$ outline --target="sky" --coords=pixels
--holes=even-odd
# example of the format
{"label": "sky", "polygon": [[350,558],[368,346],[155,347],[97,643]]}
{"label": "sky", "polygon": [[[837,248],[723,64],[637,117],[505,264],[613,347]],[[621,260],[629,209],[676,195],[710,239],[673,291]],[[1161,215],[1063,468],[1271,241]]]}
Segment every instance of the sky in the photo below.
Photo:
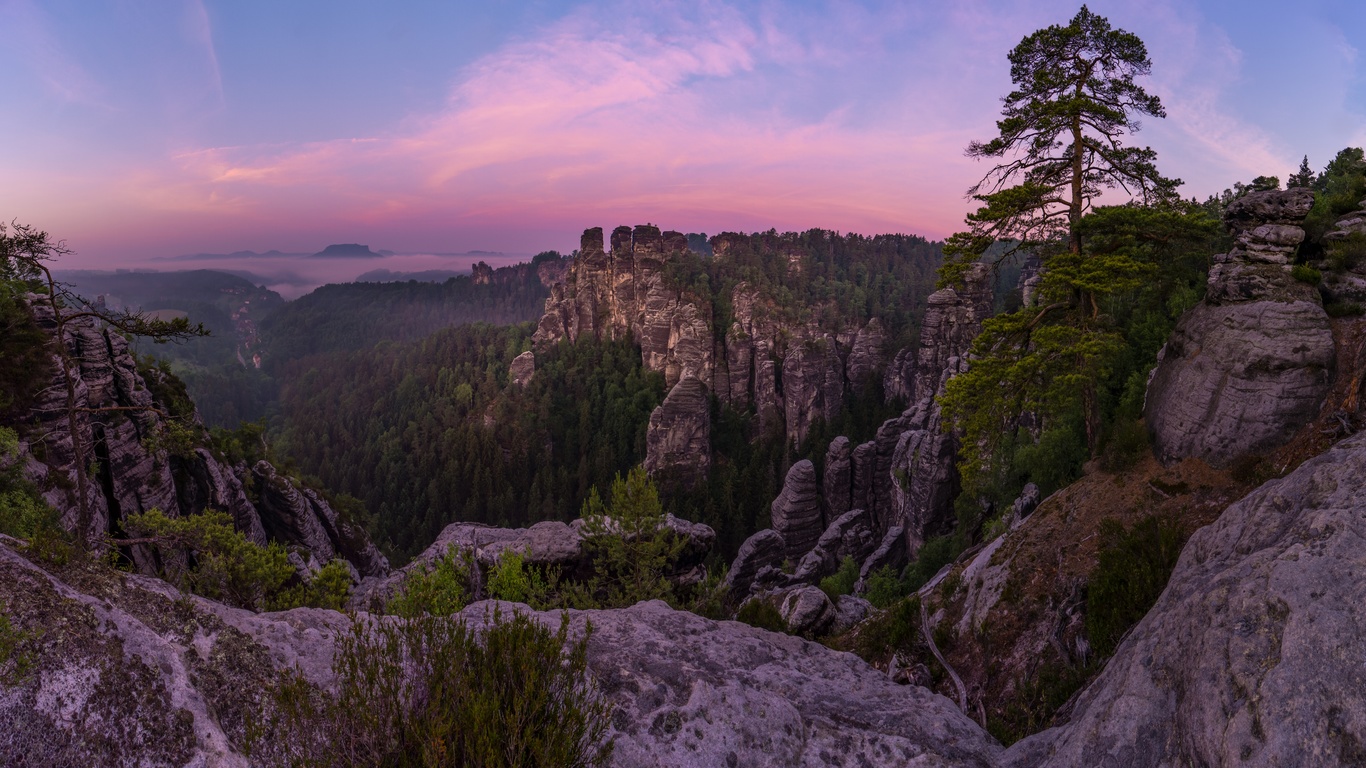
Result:
{"label": "sky", "polygon": [[[687,232],[829,229],[870,234],[901,231],[938,239],[956,231],[973,202],[964,193],[988,168],[962,152],[971,140],[991,138],[1010,81],[1007,54],[1027,33],[1074,16],[1073,2],[711,2],[522,2],[307,0],[0,0],[0,219],[34,225],[64,240],[74,252],[62,266],[103,268],[194,263],[159,261],[183,254],[271,250],[312,253],[331,243],[357,242],[406,254],[570,251],[586,227],[647,223]],[[1133,142],[1157,149],[1160,170],[1185,181],[1182,193],[1201,198],[1261,174],[1288,176],[1305,154],[1318,170],[1342,147],[1366,145],[1366,4],[1356,0],[1277,2],[1266,0],[1091,2],[1091,9],[1145,40],[1154,68],[1143,84],[1164,101],[1167,119],[1147,119]]]}

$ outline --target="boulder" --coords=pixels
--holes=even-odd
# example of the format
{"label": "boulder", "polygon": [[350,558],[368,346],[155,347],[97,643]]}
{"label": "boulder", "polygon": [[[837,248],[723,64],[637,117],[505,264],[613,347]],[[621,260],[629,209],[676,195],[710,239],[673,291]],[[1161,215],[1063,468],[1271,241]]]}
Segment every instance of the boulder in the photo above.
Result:
{"label": "boulder", "polygon": [[1366,476],[1366,436],[1351,437],[1282,478],[1263,485],[1191,536],[1158,603],[1126,638],[1103,672],[1078,698],[1069,722],[1012,746],[1007,766],[1119,765],[1353,765],[1366,758],[1366,636],[1366,583],[1360,576],[1361,553],[1366,550],[1366,495],[1361,494],[1361,479]]}
{"label": "boulder", "polygon": [[781,493],[771,506],[771,527],[782,536],[787,559],[795,563],[814,547],[824,530],[815,469],[810,459],[794,463],[787,473]]}
{"label": "boulder", "polygon": [[779,611],[790,633],[810,637],[821,635],[834,622],[837,612],[834,604],[824,592],[816,586],[803,585],[789,589],[779,597]]}
{"label": "boulder", "polygon": [[710,449],[711,401],[705,386],[690,374],[678,382],[669,392],[665,399],[651,414],[646,431],[646,448],[645,469],[652,474],[662,473],[668,479],[689,487],[705,479],[710,468]]}
{"label": "boulder", "polygon": [[742,600],[749,595],[760,571],[766,568],[779,566],[787,556],[785,543],[782,536],[776,531],[771,529],[764,529],[750,536],[741,546],[727,573],[722,585],[733,600]]}
{"label": "boulder", "polygon": [[1215,257],[1205,300],[1179,320],[1150,380],[1144,412],[1158,456],[1165,464],[1193,456],[1223,468],[1242,455],[1257,456],[1280,447],[1301,427],[1316,416],[1328,392],[1336,357],[1332,331],[1316,290],[1291,278],[1287,262],[1304,233],[1298,225],[1314,202],[1311,190],[1297,189],[1252,193],[1229,204],[1224,222],[1238,236],[1232,251]]}

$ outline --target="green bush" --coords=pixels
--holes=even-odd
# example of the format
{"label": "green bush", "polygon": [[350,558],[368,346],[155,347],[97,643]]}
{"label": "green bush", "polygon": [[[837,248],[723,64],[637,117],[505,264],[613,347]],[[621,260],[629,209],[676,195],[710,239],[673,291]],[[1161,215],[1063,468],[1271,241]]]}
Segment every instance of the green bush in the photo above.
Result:
{"label": "green bush", "polygon": [[22,477],[18,458],[18,437],[14,430],[0,426],[0,533],[28,542],[26,552],[41,560],[56,564],[63,564],[70,558],[72,551],[69,534],[62,528],[59,513],[43,500],[36,487]]}
{"label": "green bush", "polygon": [[506,618],[496,612],[482,629],[472,629],[462,620],[439,616],[395,621],[356,619],[350,634],[340,638],[333,667],[338,680],[335,694],[313,685],[296,672],[279,684],[271,697],[271,712],[250,730],[253,763],[298,766],[463,766],[494,768],[602,766],[608,761],[613,746],[605,739],[610,711],[587,677],[587,637],[570,643],[566,613],[557,633],[520,613]]}
{"label": "green bush", "polygon": [[1143,423],[1136,419],[1118,419],[1111,429],[1101,457],[1103,469],[1112,472],[1119,472],[1133,467],[1151,450],[1147,431]]}
{"label": "green bush", "polygon": [[842,561],[837,572],[821,580],[819,587],[832,601],[836,600],[839,596],[852,594],[859,576],[859,566],[852,556],[846,556]]}
{"label": "green bush", "polygon": [[873,616],[861,626],[856,645],[856,652],[870,662],[898,651],[915,651],[920,641],[920,601],[918,596],[912,595],[893,604],[885,610]]}
{"label": "green bush", "polygon": [[[338,608],[345,603],[350,587],[349,569],[341,562],[328,563],[309,583],[301,584],[284,548],[277,541],[260,547],[235,529],[228,513],[213,509],[191,516],[172,518],[155,508],[146,512],[127,515],[123,521],[124,530],[136,538],[114,542],[125,545],[134,543],[155,546],[162,551],[161,561],[166,564],[162,576],[177,586],[205,597],[252,610],[283,610],[304,605]],[[184,551],[194,554],[192,567],[185,567]]]}
{"label": "green bush", "polygon": [[1006,703],[1001,713],[988,718],[987,729],[998,741],[1007,746],[1052,725],[1054,715],[1099,669],[1094,665],[1071,667],[1055,662],[1042,665],[1016,681],[1015,693]]}
{"label": "green bush", "polygon": [[1324,308],[1326,313],[1331,317],[1336,318],[1362,315],[1364,310],[1361,304],[1355,302],[1345,301],[1335,301],[1327,304]]}
{"label": "green bush", "polygon": [[1295,264],[1291,270],[1291,274],[1294,279],[1301,282],[1316,286],[1322,282],[1322,273],[1318,270],[1305,264]]}
{"label": "green bush", "polygon": [[1115,520],[1104,521],[1100,529],[1101,543],[1097,565],[1090,577],[1086,590],[1087,605],[1085,623],[1088,638],[1100,657],[1111,656],[1125,633],[1145,615],[1161,594],[1179,557],[1185,538],[1184,530],[1174,520],[1150,516],[1141,520],[1127,531]]}
{"label": "green bush", "polygon": [[910,591],[906,582],[898,576],[895,570],[888,564],[869,574],[865,587],[864,597],[875,607],[881,609],[889,606],[906,596]]}
{"label": "green bush", "polygon": [[776,607],[761,599],[751,599],[741,605],[736,617],[737,621],[759,628],[775,632],[787,632],[787,626],[780,612]]}
{"label": "green bush", "polygon": [[409,618],[424,616],[440,617],[454,615],[466,606],[472,592],[470,576],[475,566],[471,553],[462,551],[452,546],[445,555],[433,562],[422,564],[412,569],[405,578],[397,594],[390,599],[384,609],[388,613]]}
{"label": "green bush", "polygon": [[642,467],[635,467],[623,478],[618,474],[611,485],[608,502],[604,504],[595,487],[582,507],[583,532],[587,549],[592,553],[594,576],[584,586],[601,607],[626,607],[641,601],[656,599],[676,600],[668,574],[687,542],[665,526],[665,516],[656,486]]}
{"label": "green bush", "polygon": [[33,666],[34,656],[30,644],[35,638],[33,633],[17,630],[12,625],[4,603],[0,601],[0,683],[9,686],[17,685],[26,679]]}
{"label": "green bush", "polygon": [[917,590],[931,579],[946,565],[954,561],[963,550],[957,537],[951,535],[931,538],[922,545],[915,560],[907,569],[906,579],[908,592]]}
{"label": "green bush", "polygon": [[523,555],[506,550],[496,564],[489,572],[485,586],[489,596],[495,599],[527,604],[539,609],[544,607],[549,591],[546,581],[538,570],[526,566]]}

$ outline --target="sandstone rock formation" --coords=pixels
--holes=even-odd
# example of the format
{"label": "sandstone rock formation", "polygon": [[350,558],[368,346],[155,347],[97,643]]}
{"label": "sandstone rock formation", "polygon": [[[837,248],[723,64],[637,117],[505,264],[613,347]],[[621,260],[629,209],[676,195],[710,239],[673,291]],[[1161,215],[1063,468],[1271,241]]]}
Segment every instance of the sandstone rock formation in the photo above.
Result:
{"label": "sandstone rock formation", "polygon": [[802,460],[792,465],[786,476],[781,493],[771,506],[772,529],[783,537],[786,557],[795,563],[814,547],[824,530],[815,468],[810,460]]}
{"label": "sandstone rock formation", "polygon": [[827,520],[835,520],[850,509],[854,491],[852,445],[847,437],[839,436],[830,442],[825,456],[823,477],[821,484]]}
{"label": "sandstone rock formation", "polygon": [[653,475],[660,474],[667,481],[678,482],[690,487],[705,479],[710,468],[711,401],[704,384],[691,375],[681,379],[670,391],[662,403],[652,411],[647,427],[645,469]]}
{"label": "sandstone rock formation", "polygon": [[[159,370],[141,374],[123,336],[100,328],[88,317],[67,324],[67,349],[75,391],[75,422],[86,460],[96,468],[87,485],[86,505],[90,519],[89,534],[96,539],[119,528],[119,521],[126,515],[158,509],[171,516],[197,514],[210,507],[229,513],[239,531],[259,545],[273,539],[300,551],[302,560],[319,566],[337,556],[350,562],[355,578],[386,575],[389,565],[361,528],[347,521],[318,494],[277,473],[269,464],[230,466],[204,447],[173,453],[166,446],[165,404],[154,401],[153,390],[167,387]],[[63,514],[63,525],[74,532],[79,526],[80,507],[76,474],[76,447],[66,409],[66,384],[60,369],[62,358],[54,354],[54,377],[35,405],[36,420],[23,431],[21,447],[27,477],[37,485],[47,502]],[[50,305],[38,300],[31,304],[39,326],[56,333]],[[133,561],[145,572],[155,572],[157,566],[143,547],[133,547]],[[184,426],[202,442],[208,442],[196,417]],[[258,502],[246,490],[250,484],[262,490]]]}
{"label": "sandstone rock formation", "polygon": [[510,382],[515,386],[521,387],[529,383],[535,372],[535,360],[534,353],[529,350],[520,354],[511,361],[509,368],[509,374]]}
{"label": "sandstone rock formation", "polygon": [[591,228],[584,233],[578,258],[570,264],[561,282],[553,286],[533,341],[539,350],[566,338],[572,342],[585,334],[600,338],[621,339],[631,334],[641,347],[642,360],[648,369],[663,372],[670,387],[687,374],[706,382],[711,380],[713,368],[710,312],[699,303],[704,300],[667,284],[662,270],[666,260],[687,252],[686,237],[676,232],[661,232],[656,226],[642,225],[634,228],[618,227],[611,235],[611,252],[604,251],[602,228]]}
{"label": "sandstone rock formation", "polygon": [[[563,339],[575,340],[586,334],[598,338],[621,339],[629,335],[639,343],[644,367],[664,374],[669,388],[688,375],[698,379],[723,402],[740,412],[755,407],[761,433],[780,426],[792,444],[799,444],[817,419],[832,420],[844,406],[846,390],[857,394],[883,374],[886,363],[886,332],[880,320],[845,320],[830,328],[790,307],[780,307],[747,282],[741,281],[729,289],[730,327],[713,331],[711,297],[680,288],[666,277],[668,261],[687,257],[687,237],[647,225],[617,228],[611,235],[611,251],[604,250],[602,228],[585,230],[578,255],[553,287],[533,340],[538,351]],[[724,261],[747,237],[721,234],[713,239],[713,259]],[[767,256],[785,260],[793,274],[801,272],[804,253],[786,244]]]}
{"label": "sandstone rock formation", "polygon": [[730,596],[738,600],[748,596],[760,572],[765,569],[779,567],[787,555],[785,541],[779,533],[772,529],[763,529],[749,537],[741,546],[728,571],[722,586]]}
{"label": "sandstone rock formation", "polygon": [[848,512],[833,521],[821,535],[814,548],[798,562],[793,575],[796,580],[811,583],[836,572],[845,557],[852,558],[861,565],[880,543],[871,526],[871,517],[864,509],[856,509]]}
{"label": "sandstone rock formation", "polygon": [[1252,193],[1230,204],[1224,219],[1238,238],[1231,253],[1215,257],[1205,301],[1182,318],[1169,340],[1149,385],[1145,414],[1159,458],[1166,462],[1198,456],[1216,466],[1227,466],[1240,455],[1259,455],[1282,445],[1298,428],[1316,416],[1328,389],[1334,363],[1334,341],[1316,290],[1290,277],[1287,264],[1304,233],[1298,226],[1314,201],[1309,189]]}
{"label": "sandstone rock formation", "polygon": [[1361,478],[1366,476],[1366,435],[1358,435],[1307,462],[1285,478],[1269,482],[1229,508],[1213,524],[1198,531],[1188,543],[1159,602],[1129,635],[1103,673],[1080,695],[1069,724],[1039,734],[1012,747],[1009,765],[1349,765],[1366,759],[1366,666],[1366,637],[1359,631],[1364,612],[1359,562],[1366,540],[1366,497],[1361,492]]}

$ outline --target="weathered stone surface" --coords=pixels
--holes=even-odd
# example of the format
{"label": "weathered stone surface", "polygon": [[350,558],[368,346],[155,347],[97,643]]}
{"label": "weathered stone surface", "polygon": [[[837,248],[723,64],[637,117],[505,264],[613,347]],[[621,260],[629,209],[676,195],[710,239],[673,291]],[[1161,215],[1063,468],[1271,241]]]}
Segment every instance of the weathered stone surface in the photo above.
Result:
{"label": "weathered stone surface", "polygon": [[918,349],[913,347],[907,347],[898,351],[885,369],[883,382],[884,396],[888,402],[899,400],[908,404],[914,402],[915,369]]}
{"label": "weathered stone surface", "polygon": [[802,585],[787,590],[778,597],[779,611],[789,631],[794,634],[813,637],[823,634],[836,618],[837,611],[834,604],[824,592],[816,586]]}
{"label": "weathered stone surface", "polygon": [[835,617],[829,629],[831,634],[838,635],[857,625],[870,615],[874,609],[871,603],[864,599],[853,595],[840,595],[835,601]]}
{"label": "weathered stone surface", "polygon": [[872,529],[870,516],[863,508],[848,512],[832,522],[822,534],[815,547],[801,559],[794,572],[794,579],[812,584],[824,577],[834,573],[845,558],[849,557],[861,564],[880,543]]}
{"label": "weathered stone surface", "polygon": [[783,360],[782,370],[783,411],[786,421],[786,434],[790,442],[799,445],[804,441],[811,425],[818,419],[832,421],[843,406],[844,373],[836,342],[831,336],[825,336],[791,343]]}
{"label": "weathered stone surface", "polygon": [[711,402],[705,386],[695,378],[687,376],[674,386],[661,404],[652,413],[647,427],[645,469],[652,474],[663,472],[666,478],[690,486],[705,479],[710,467],[710,430]]}
{"label": "weathered stone surface", "polygon": [[511,361],[509,368],[509,377],[512,384],[521,387],[529,383],[535,372],[535,360],[534,353],[529,350],[520,354]]}
{"label": "weathered stone surface", "polygon": [[886,334],[881,322],[877,317],[873,317],[854,337],[847,361],[847,379],[851,389],[857,395],[862,395],[870,384],[882,371],[885,364],[884,349]]}
{"label": "weathered stone surface", "polygon": [[1358,765],[1366,754],[1366,668],[1360,661],[1366,657],[1366,581],[1360,577],[1361,552],[1366,551],[1366,499],[1360,481],[1366,474],[1366,435],[1358,435],[1307,462],[1285,478],[1269,482],[1229,508],[1215,522],[1192,535],[1159,602],[1132,631],[1102,674],[1080,695],[1069,724],[1041,733],[1012,747],[1007,765]]}
{"label": "weathered stone surface", "polygon": [[[157,509],[171,516],[197,514],[211,508],[228,512],[238,530],[259,545],[273,539],[302,551],[301,561],[320,565],[337,556],[350,562],[357,578],[386,574],[389,566],[361,528],[347,522],[317,494],[300,488],[262,461],[254,470],[226,465],[208,450],[200,447],[184,455],[173,455],[164,449],[164,405],[154,402],[151,386],[163,384],[159,370],[140,373],[126,341],[120,334],[97,327],[92,318],[79,318],[67,323],[67,353],[75,362],[70,372],[75,393],[76,427],[84,449],[84,461],[97,470],[89,478],[86,497],[90,518],[89,533],[97,539],[115,529],[125,516]],[[75,443],[66,413],[66,381],[60,370],[62,359],[54,354],[54,377],[37,404],[38,419],[24,430],[25,475],[38,486],[48,503],[62,514],[64,526],[73,531],[80,527]],[[271,483],[259,504],[250,499],[243,481],[251,481],[253,470]],[[149,549],[132,547],[133,562],[143,573],[157,573],[158,566]],[[38,325],[55,334],[52,310],[44,299],[31,304]],[[196,416],[182,425],[208,443]]]}
{"label": "weathered stone surface", "polygon": [[750,536],[741,546],[727,573],[722,585],[733,600],[742,600],[749,595],[760,571],[766,568],[779,566],[787,556],[784,538],[774,529],[763,529]]}
{"label": "weathered stone surface", "polygon": [[859,583],[865,583],[870,575],[881,568],[888,567],[898,571],[905,566],[908,561],[905,530],[900,526],[894,526],[887,531],[872,554],[864,562],[860,569]]}
{"label": "weathered stone surface", "polygon": [[1317,303],[1259,301],[1221,306],[1202,305],[1189,312],[1177,325],[1151,382],[1145,412],[1159,458],[1166,462],[1197,456],[1217,466],[1226,466],[1239,455],[1264,453],[1281,445],[1318,413],[1329,386],[1334,360],[1334,343],[1326,315]]}
{"label": "weathered stone surface", "polygon": [[[580,519],[571,523],[544,521],[519,529],[499,528],[477,523],[457,522],[445,527],[434,542],[405,567],[384,579],[368,583],[354,596],[353,605],[360,608],[374,608],[382,605],[400,586],[408,574],[419,568],[426,568],[452,551],[468,553],[480,572],[476,577],[494,567],[507,552],[516,553],[528,564],[557,568],[565,578],[583,578],[591,575],[593,566],[590,552],[585,546],[584,521]],[[667,513],[662,525],[685,542],[669,576],[676,583],[694,583],[698,569],[715,544],[715,531],[704,524],[686,521]]]}
{"label": "weathered stone surface", "polygon": [[782,536],[787,558],[796,563],[814,546],[824,530],[816,475],[813,463],[807,459],[794,463],[787,473],[781,493],[771,506],[771,527]]}
{"label": "weathered stone surface", "polygon": [[269,462],[259,461],[253,469],[260,497],[258,508],[266,531],[274,539],[301,545],[321,565],[334,558],[341,558],[352,564],[361,577],[379,577],[389,574],[389,563],[370,540],[362,527],[345,519],[316,491],[298,486],[290,479],[278,474]]}
{"label": "weathered stone surface", "polygon": [[[0,763],[7,765],[181,765],[241,768],[274,758],[271,744],[258,741],[247,758],[249,718],[281,673],[292,668],[319,686],[336,684],[331,668],[337,637],[349,630],[350,620],[342,613],[311,609],[257,615],[178,593],[156,579],[110,573],[84,575],[80,591],[38,570],[0,541],[0,600],[18,631],[44,631],[48,640],[36,647],[34,673],[0,692]],[[570,635],[581,638],[591,622],[587,667],[612,711],[610,737],[615,743],[611,766],[861,766],[886,763],[984,768],[994,763],[1002,748],[947,700],[920,687],[898,685],[854,656],[796,638],[730,622],[716,622],[651,601],[620,611],[570,611]],[[494,614],[526,610],[508,603],[476,603],[460,615],[478,629]],[[550,628],[560,627],[560,612],[528,613]]]}
{"label": "weathered stone surface", "polygon": [[1013,528],[1018,526],[1034,512],[1042,501],[1041,489],[1035,483],[1030,482],[1025,485],[1020,495],[1012,504],[1009,518],[1010,526]]}
{"label": "weathered stone surface", "polygon": [[1291,188],[1293,189],[1252,192],[1229,203],[1224,213],[1224,221],[1236,234],[1267,224],[1279,224],[1299,226],[1312,208],[1314,200],[1313,190],[1306,188]]}
{"label": "weathered stone surface", "polygon": [[834,520],[850,510],[853,493],[853,479],[852,444],[847,437],[840,436],[831,441],[826,452],[821,490],[826,512],[826,519]]}

